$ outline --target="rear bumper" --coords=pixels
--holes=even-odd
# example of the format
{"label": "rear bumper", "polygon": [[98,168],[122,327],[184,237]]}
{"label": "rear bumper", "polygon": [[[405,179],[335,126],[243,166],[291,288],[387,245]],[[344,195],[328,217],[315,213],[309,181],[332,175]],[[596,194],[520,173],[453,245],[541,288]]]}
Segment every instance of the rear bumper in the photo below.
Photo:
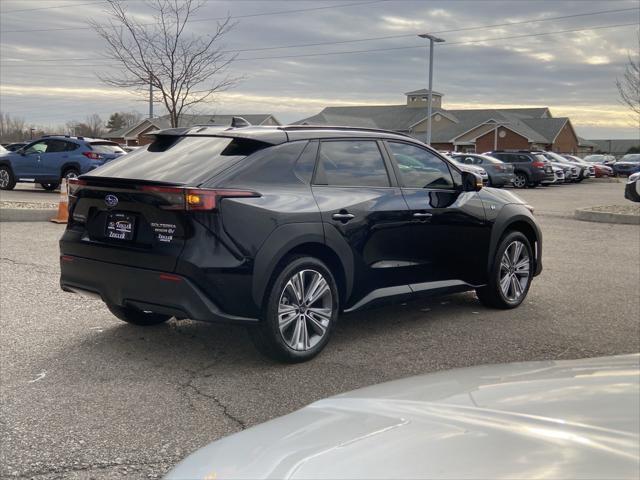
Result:
{"label": "rear bumper", "polygon": [[225,313],[214,303],[192,282],[186,277],[170,273],[120,265],[73,256],[63,255],[60,261],[61,274],[60,281],[61,288],[66,291],[97,296],[107,303],[166,314],[181,318],[186,318],[207,322],[256,323],[258,319],[236,316]]}

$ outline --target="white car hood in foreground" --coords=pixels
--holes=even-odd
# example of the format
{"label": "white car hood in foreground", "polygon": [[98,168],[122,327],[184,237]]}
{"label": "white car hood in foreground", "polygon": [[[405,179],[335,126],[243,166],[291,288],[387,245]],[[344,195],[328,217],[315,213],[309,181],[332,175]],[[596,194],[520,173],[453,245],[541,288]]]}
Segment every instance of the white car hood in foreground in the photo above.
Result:
{"label": "white car hood in foreground", "polygon": [[640,416],[639,355],[572,361],[536,362],[462,369],[415,377],[370,387],[316,402],[298,411],[215,442],[191,455],[167,476],[172,479],[212,478],[221,479],[303,478],[332,479],[355,478],[609,478],[637,479],[640,474],[639,432]]}

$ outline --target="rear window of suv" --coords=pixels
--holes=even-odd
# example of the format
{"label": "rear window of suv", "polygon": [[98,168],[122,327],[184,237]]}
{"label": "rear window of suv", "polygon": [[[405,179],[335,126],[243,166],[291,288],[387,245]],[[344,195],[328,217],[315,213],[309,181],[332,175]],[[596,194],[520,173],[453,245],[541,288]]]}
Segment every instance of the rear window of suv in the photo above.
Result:
{"label": "rear window of suv", "polygon": [[200,184],[228,167],[257,151],[269,146],[269,144],[253,140],[222,137],[176,136],[158,136],[154,142],[146,149],[137,150],[108,163],[91,172],[91,176],[165,182],[179,184]]}
{"label": "rear window of suv", "polygon": [[89,144],[92,150],[98,153],[102,153],[106,154],[113,153],[125,153],[124,151],[118,144],[109,142],[90,142]]}

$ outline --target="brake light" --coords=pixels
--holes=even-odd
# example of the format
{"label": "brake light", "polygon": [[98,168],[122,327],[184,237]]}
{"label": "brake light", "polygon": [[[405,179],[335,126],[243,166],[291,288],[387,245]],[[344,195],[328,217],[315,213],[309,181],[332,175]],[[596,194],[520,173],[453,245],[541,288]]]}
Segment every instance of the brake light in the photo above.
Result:
{"label": "brake light", "polygon": [[100,160],[103,158],[101,154],[91,151],[86,151],[81,153],[88,158],[92,160]]}
{"label": "brake light", "polygon": [[217,209],[219,201],[224,198],[259,197],[258,193],[252,191],[219,189],[199,189],[193,188],[146,186],[141,186],[140,190],[153,193],[161,197],[165,200],[166,204],[158,206],[159,208],[167,210],[206,211],[213,211]]}
{"label": "brake light", "polygon": [[507,168],[503,165],[497,164],[496,163],[495,168],[498,171],[505,171],[506,169]]}
{"label": "brake light", "polygon": [[533,167],[543,169],[545,168],[545,162],[539,161],[534,161],[532,164]]}
{"label": "brake light", "polygon": [[86,181],[76,178],[70,178],[67,182],[68,195],[73,196],[75,196],[76,193],[81,187],[86,185],[87,183]]}

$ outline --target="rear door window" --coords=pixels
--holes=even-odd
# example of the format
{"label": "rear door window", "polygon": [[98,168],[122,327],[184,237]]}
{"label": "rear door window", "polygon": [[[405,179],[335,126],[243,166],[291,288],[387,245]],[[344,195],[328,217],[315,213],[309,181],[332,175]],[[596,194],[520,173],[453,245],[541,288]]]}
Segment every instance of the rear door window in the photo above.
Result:
{"label": "rear door window", "polygon": [[317,183],[335,186],[351,186],[390,187],[390,182],[383,158],[376,141],[366,140],[351,140],[347,141],[324,141],[320,143],[319,164],[322,178],[316,178]]}
{"label": "rear door window", "polygon": [[66,148],[66,144],[67,142],[62,140],[52,139],[53,140],[48,140],[46,141],[47,145],[46,153],[57,153],[64,152]]}
{"label": "rear door window", "polygon": [[140,149],[118,158],[91,172],[91,176],[165,182],[179,184],[199,184],[211,178],[218,173],[255,152],[269,146],[269,144],[249,139],[202,136],[177,136],[159,135],[147,149]]}

